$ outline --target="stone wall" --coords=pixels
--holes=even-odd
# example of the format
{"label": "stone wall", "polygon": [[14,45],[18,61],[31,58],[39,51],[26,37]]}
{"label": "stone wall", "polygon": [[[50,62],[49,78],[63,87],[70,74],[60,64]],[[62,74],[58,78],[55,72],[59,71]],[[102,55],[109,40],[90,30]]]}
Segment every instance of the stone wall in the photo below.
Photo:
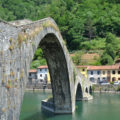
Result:
{"label": "stone wall", "polygon": [[43,83],[39,83],[35,84],[37,83],[32,83],[32,84],[28,82],[27,81],[26,88],[27,90],[31,90],[36,89],[36,90],[45,89],[52,89],[51,86],[50,82],[49,84],[46,84],[46,87],[43,87]]}
{"label": "stone wall", "polygon": [[5,21],[0,21],[0,92],[0,120],[19,120],[19,116],[21,108],[21,106],[28,77],[28,72],[30,68],[30,65],[36,49],[40,45],[43,50],[44,53],[47,60],[48,65],[50,72],[52,88],[53,97],[54,111],[60,113],[69,112],[73,113],[75,109],[76,91],[78,84],[80,84],[81,85],[83,97],[84,97],[85,93],[85,88],[90,86],[92,84],[80,74],[73,64],[70,58],[64,41],[63,40],[59,30],[56,24],[53,19],[49,18],[47,18],[42,20],[30,23],[30,24],[18,26],[15,26],[9,23],[3,22]]}
{"label": "stone wall", "polygon": [[107,85],[93,85],[93,88],[94,92],[119,92],[120,90],[120,85],[114,85],[111,84]]}

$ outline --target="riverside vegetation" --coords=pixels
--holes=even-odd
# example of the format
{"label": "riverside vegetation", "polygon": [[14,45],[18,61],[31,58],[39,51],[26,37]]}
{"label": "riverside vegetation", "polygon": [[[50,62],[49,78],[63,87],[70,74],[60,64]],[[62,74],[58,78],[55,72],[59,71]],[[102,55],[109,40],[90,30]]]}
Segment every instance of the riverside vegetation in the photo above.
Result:
{"label": "riverside vegetation", "polygon": [[[95,53],[97,52],[101,57],[96,60],[98,61],[92,64],[97,65],[109,65],[113,64],[116,59],[120,57],[120,1],[118,0],[0,0],[0,18],[7,21],[10,21],[22,19],[30,19],[34,21],[37,20],[47,17],[51,17],[55,20],[59,27],[66,44],[70,52],[74,53],[75,55],[73,59],[77,65],[81,64],[80,60],[82,53],[83,55],[86,51],[91,52],[91,51]],[[38,48],[35,54],[32,64],[31,63],[31,68],[35,68],[46,63],[42,50]]]}

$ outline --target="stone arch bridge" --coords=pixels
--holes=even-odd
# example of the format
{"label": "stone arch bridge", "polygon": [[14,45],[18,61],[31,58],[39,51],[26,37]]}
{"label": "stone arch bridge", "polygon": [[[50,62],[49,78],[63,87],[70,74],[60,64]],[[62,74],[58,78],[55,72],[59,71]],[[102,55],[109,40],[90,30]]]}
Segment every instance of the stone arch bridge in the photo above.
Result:
{"label": "stone arch bridge", "polygon": [[[90,98],[88,97],[92,97],[86,92],[89,92],[89,88],[91,85],[91,83],[79,73],[77,69],[74,65],[70,58],[68,51],[58,28],[56,24],[52,18],[47,18],[34,22],[30,22],[26,24],[22,25],[16,25],[16,23],[8,23],[4,21],[0,20],[0,120],[19,120],[21,105],[23,99],[24,93],[25,88],[28,77],[28,72],[30,68],[30,65],[36,49],[39,45],[41,47],[45,55],[48,65],[50,73],[52,88],[53,99],[52,100],[52,108],[50,108],[54,113],[59,114],[66,113],[70,113],[74,112],[75,108],[75,101],[84,99],[86,100]],[[43,102],[43,108],[45,108],[45,102]],[[88,89],[87,91],[85,90]]]}

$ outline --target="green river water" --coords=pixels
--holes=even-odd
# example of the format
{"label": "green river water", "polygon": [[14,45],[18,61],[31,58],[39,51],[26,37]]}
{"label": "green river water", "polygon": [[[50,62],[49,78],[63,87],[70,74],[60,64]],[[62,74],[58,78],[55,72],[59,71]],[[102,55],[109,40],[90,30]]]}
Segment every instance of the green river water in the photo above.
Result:
{"label": "green river water", "polygon": [[101,94],[99,93],[93,94],[94,99],[90,101],[81,101],[76,103],[76,110],[73,114],[61,115],[57,115],[45,114],[41,112],[41,100],[46,99],[46,98],[51,96],[51,93],[35,92],[26,92],[24,98],[21,111],[20,120],[120,120],[120,94],[113,94],[107,93]]}

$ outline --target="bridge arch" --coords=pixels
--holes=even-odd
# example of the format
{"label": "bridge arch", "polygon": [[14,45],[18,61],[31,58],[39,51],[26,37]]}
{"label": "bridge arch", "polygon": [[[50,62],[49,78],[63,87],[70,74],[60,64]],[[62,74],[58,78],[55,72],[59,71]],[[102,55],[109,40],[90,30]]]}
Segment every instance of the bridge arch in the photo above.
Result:
{"label": "bridge arch", "polygon": [[89,93],[88,88],[86,86],[85,91],[87,93]]}
{"label": "bridge arch", "polygon": [[89,93],[92,94],[92,86],[89,86]]}
{"label": "bridge arch", "polygon": [[64,51],[62,47],[61,48],[61,44],[58,39],[53,33],[48,33],[50,34],[46,34],[44,38],[41,40],[39,44],[42,49],[44,54],[47,61],[48,66],[50,74],[51,80],[52,91],[53,97],[54,111],[57,113],[59,113],[63,108],[67,110],[67,112],[69,112],[71,113],[72,106],[71,102],[71,98],[69,76],[67,63]]}
{"label": "bridge arch", "polygon": [[[78,73],[78,71],[74,65],[71,60],[64,41],[63,40],[59,30],[56,24],[53,19],[49,18],[48,18],[28,24],[19,26],[12,25],[9,23],[2,21],[0,21],[0,30],[1,28],[0,37],[0,91],[2,91],[2,94],[0,94],[0,119],[2,118],[5,120],[19,120],[20,110],[24,94],[24,90],[26,85],[28,74],[30,68],[30,64],[34,55],[35,52],[39,45],[42,49],[45,55],[48,65],[50,72],[51,80],[52,84],[53,102],[53,112],[58,114],[65,113],[70,113],[74,112],[75,108],[75,101],[76,89],[78,89],[85,88],[86,84],[89,84],[89,81],[82,76],[82,75]],[[4,44],[5,48],[3,49]],[[83,84],[78,84],[81,83]]]}
{"label": "bridge arch", "polygon": [[82,88],[80,83],[78,83],[76,91],[76,95],[75,93],[76,97],[76,101],[79,101],[83,99],[83,93]]}

